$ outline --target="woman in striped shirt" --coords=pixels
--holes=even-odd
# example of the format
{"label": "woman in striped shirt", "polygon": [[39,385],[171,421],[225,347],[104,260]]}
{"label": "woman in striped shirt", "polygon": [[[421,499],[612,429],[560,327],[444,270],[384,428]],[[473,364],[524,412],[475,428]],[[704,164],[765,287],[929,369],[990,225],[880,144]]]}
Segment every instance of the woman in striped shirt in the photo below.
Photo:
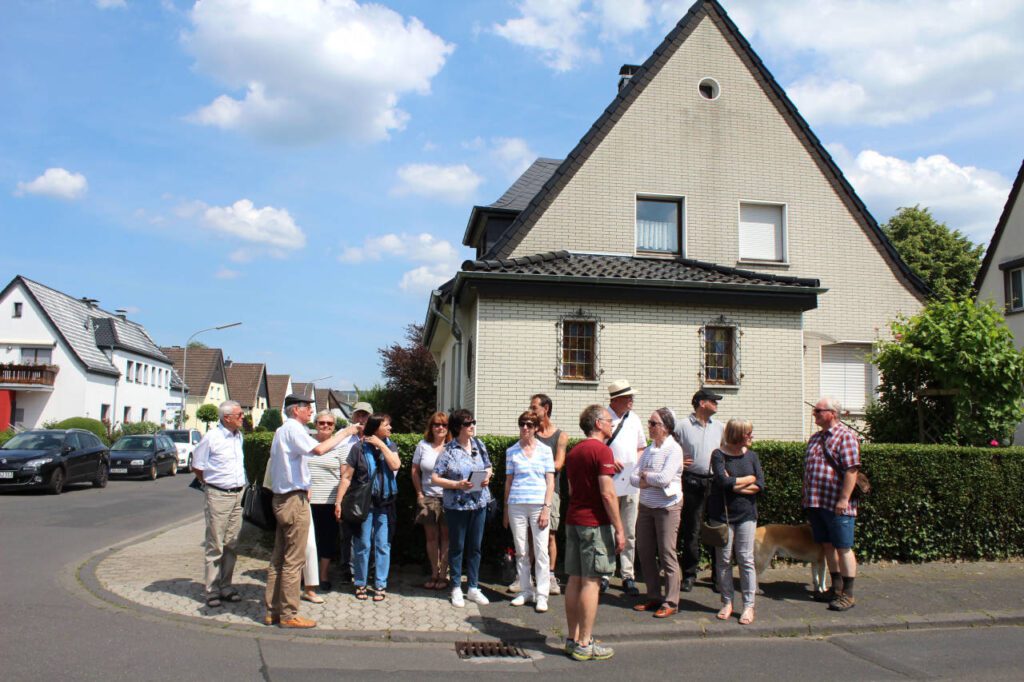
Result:
{"label": "woman in striped shirt", "polygon": [[[636,527],[636,541],[647,588],[647,601],[633,606],[636,611],[653,611],[654,618],[665,618],[677,613],[680,587],[680,572],[676,550],[677,537],[681,516],[683,498],[682,487],[683,457],[682,448],[674,437],[675,421],[673,413],[667,408],[660,408],[650,415],[648,423],[651,442],[642,455],[631,475],[631,485],[640,488],[638,517]],[[661,572],[664,576],[664,594],[661,588]]]}

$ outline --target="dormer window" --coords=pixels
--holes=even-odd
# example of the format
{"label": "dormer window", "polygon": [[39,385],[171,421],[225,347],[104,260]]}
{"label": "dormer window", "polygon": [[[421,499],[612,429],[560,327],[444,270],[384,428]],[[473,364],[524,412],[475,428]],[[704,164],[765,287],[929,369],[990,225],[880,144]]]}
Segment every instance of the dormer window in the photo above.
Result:
{"label": "dormer window", "polygon": [[12,318],[22,318],[22,310],[23,306],[22,302],[17,302],[13,302]]}
{"label": "dormer window", "polygon": [[656,197],[636,197],[636,251],[638,255],[660,255],[667,256],[682,255],[684,201],[680,198]]}

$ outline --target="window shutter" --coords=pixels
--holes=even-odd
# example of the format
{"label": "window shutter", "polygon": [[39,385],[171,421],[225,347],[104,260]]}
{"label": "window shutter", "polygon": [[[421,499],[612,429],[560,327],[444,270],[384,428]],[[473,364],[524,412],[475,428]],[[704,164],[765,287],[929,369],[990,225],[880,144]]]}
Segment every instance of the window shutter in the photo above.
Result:
{"label": "window shutter", "polygon": [[865,344],[843,344],[822,347],[821,382],[821,391],[823,395],[834,397],[840,401],[844,409],[859,412],[865,408],[869,394],[874,390],[874,367],[866,360],[871,348]]}
{"label": "window shutter", "polygon": [[776,205],[754,204],[740,204],[740,242],[739,255],[741,259],[769,260],[778,261],[783,260],[783,207]]}

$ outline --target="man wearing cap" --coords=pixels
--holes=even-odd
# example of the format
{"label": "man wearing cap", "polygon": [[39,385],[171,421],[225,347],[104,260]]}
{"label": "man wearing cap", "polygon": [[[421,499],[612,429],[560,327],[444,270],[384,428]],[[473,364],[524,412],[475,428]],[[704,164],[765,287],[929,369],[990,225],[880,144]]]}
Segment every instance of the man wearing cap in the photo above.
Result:
{"label": "man wearing cap", "polygon": [[[630,596],[638,596],[639,592],[634,579],[635,530],[638,512],[639,490],[629,484],[629,470],[625,475],[625,482],[621,480],[624,468],[633,469],[647,445],[642,422],[632,410],[635,392],[627,380],[612,382],[608,389],[610,402],[609,410],[613,419],[611,438],[606,445],[612,449],[616,473],[616,491],[618,495],[619,512],[625,535],[625,546],[619,557],[620,574],[624,593]],[[601,593],[607,589],[608,578],[601,578]]]}
{"label": "man wearing cap", "polygon": [[[682,559],[683,579],[680,589],[685,592],[693,591],[701,550],[699,535],[706,502],[710,489],[712,475],[710,467],[711,453],[721,445],[725,425],[713,418],[722,396],[701,388],[694,395],[691,401],[694,411],[687,418],[678,420],[675,434],[682,447],[684,459],[684,495],[681,538],[683,547]],[[714,569],[715,553],[709,549],[712,562],[712,582],[716,574]]]}
{"label": "man wearing cap", "polygon": [[277,523],[274,550],[269,564],[265,597],[266,613],[264,623],[268,625],[278,624],[281,628],[311,628],[316,626],[316,621],[299,617],[300,585],[311,516],[308,504],[310,478],[307,457],[323,455],[351,436],[351,429],[345,429],[322,442],[315,440],[308,432],[306,426],[312,415],[311,399],[293,394],[286,396],[284,404],[288,419],[274,434],[268,465],[273,493],[272,506]]}
{"label": "man wearing cap", "polygon": [[[371,404],[367,402],[358,402],[353,405],[350,427],[346,427],[350,435],[342,442],[340,458],[343,464],[347,461],[348,454],[354,444],[360,441],[362,430],[373,411]],[[340,583],[345,584],[351,583],[353,578],[351,558],[353,527],[341,520],[340,525],[340,567],[341,572]]]}

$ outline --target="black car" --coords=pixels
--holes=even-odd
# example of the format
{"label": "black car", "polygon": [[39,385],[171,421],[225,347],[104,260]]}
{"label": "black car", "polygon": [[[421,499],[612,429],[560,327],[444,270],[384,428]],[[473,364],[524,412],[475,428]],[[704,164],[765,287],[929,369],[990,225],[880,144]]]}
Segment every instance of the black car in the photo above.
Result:
{"label": "black car", "polygon": [[0,490],[37,487],[44,488],[54,494],[60,494],[67,483],[90,482],[95,487],[102,488],[106,486],[109,474],[109,450],[95,434],[79,429],[59,430],[32,430],[15,435],[0,448]]}
{"label": "black car", "polygon": [[178,454],[174,443],[167,435],[130,435],[119,438],[110,449],[110,474],[116,476],[139,476],[154,480],[162,473],[176,475],[178,468]]}

